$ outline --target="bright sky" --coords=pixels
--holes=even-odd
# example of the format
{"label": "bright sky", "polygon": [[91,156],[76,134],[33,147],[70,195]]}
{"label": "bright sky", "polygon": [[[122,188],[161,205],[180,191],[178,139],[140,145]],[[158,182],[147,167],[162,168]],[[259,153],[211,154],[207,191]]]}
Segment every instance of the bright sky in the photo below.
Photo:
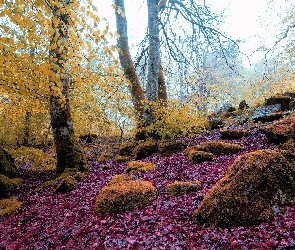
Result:
{"label": "bright sky", "polygon": [[[249,56],[257,49],[261,46],[271,47],[275,43],[276,27],[272,24],[280,21],[279,17],[274,10],[273,13],[270,17],[270,12],[266,12],[268,0],[206,0],[206,4],[211,6],[217,13],[225,10],[226,17],[224,21],[224,30],[230,34],[234,38],[244,39],[245,43],[241,45],[241,50]],[[125,0],[126,15],[128,22],[130,44],[134,45],[139,41],[140,41],[144,33],[146,25],[146,0]],[[107,0],[93,0],[102,16],[106,17],[110,24],[111,29],[115,30],[115,18],[114,11],[110,6],[113,1]],[[275,1],[275,10],[282,13],[284,1],[280,0],[281,1]],[[255,52],[251,57],[252,62],[257,61],[259,57],[263,56],[262,52]],[[269,23],[273,23],[267,27],[265,26]],[[195,0],[202,2],[205,0]],[[264,20],[264,25],[262,25],[262,20]]]}

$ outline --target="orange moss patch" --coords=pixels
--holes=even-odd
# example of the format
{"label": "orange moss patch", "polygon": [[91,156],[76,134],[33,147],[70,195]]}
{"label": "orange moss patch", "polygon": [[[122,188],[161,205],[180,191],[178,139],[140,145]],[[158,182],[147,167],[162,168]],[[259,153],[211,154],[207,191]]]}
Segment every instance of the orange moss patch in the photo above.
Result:
{"label": "orange moss patch", "polygon": [[113,158],[113,154],[106,152],[102,152],[98,155],[97,160],[99,162],[103,162],[108,160],[112,158]]}
{"label": "orange moss patch", "polygon": [[148,162],[144,162],[132,161],[127,164],[126,171],[127,173],[131,173],[139,171],[146,171],[153,170],[156,166],[155,164]]}
{"label": "orange moss patch", "polygon": [[111,185],[119,183],[128,181],[135,180],[135,176],[134,175],[124,174],[119,174],[121,175],[116,175],[112,177],[112,178],[108,184],[109,185]]}
{"label": "orange moss patch", "polygon": [[189,159],[191,162],[196,164],[199,163],[207,161],[212,161],[214,156],[212,153],[191,149],[188,154]]}
{"label": "orange moss patch", "polygon": [[163,156],[170,155],[174,153],[179,152],[185,149],[186,148],[186,144],[182,142],[178,141],[176,142],[160,142],[158,147],[159,153],[159,154]]}
{"label": "orange moss patch", "polygon": [[273,123],[266,127],[261,129],[262,132],[266,134],[267,138],[271,141],[275,143],[283,143],[292,138],[295,139],[295,117],[291,117]]}
{"label": "orange moss patch", "polygon": [[146,141],[148,142],[143,142],[138,144],[134,149],[133,151],[133,155],[134,155],[136,160],[139,160],[149,156],[157,152],[158,150],[158,148],[155,142],[153,141]]}
{"label": "orange moss patch", "polygon": [[248,134],[246,130],[235,130],[225,129],[221,129],[220,131],[221,135],[221,138],[224,139],[239,139],[245,136],[247,136],[247,134]]}
{"label": "orange moss patch", "polygon": [[236,144],[226,143],[222,141],[220,141],[216,140],[218,141],[206,142],[202,143],[199,145],[194,147],[194,149],[198,151],[202,151],[209,152],[215,155],[222,155],[233,154],[239,152],[242,148],[240,145]]}
{"label": "orange moss patch", "polygon": [[259,224],[263,221],[269,221],[275,215],[282,212],[285,204],[291,204],[295,193],[295,167],[287,161],[285,157],[278,151],[274,150],[261,150],[250,153],[244,155],[235,161],[233,165],[228,169],[228,173],[208,192],[205,198],[197,209],[193,212],[193,221],[199,225],[216,226],[224,227],[239,226],[247,226]]}
{"label": "orange moss patch", "polygon": [[117,163],[120,163],[129,161],[129,157],[127,156],[120,155],[116,157],[115,160]]}
{"label": "orange moss patch", "polygon": [[192,192],[197,191],[201,189],[201,185],[200,182],[196,181],[188,182],[181,182],[177,181],[173,183],[167,185],[166,189],[165,189],[168,194],[173,195],[180,195],[187,194]]}
{"label": "orange moss patch", "polygon": [[15,199],[4,199],[0,200],[0,216],[5,216],[10,214],[14,212],[19,208],[21,207],[22,203],[23,202],[18,201]]}
{"label": "orange moss patch", "polygon": [[153,186],[151,182],[146,181],[132,180],[133,181],[121,182],[108,186],[104,187],[101,191],[97,197],[95,207],[95,212],[98,213],[103,213],[103,214],[116,212],[129,210],[133,210],[138,208],[142,208],[143,206],[151,204],[152,201],[157,198],[158,194],[157,189]]}

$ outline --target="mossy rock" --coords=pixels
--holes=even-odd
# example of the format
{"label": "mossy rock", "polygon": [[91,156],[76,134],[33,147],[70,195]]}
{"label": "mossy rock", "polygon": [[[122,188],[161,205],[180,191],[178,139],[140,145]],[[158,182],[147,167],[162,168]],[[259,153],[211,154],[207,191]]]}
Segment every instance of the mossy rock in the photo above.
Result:
{"label": "mossy rock", "polygon": [[113,185],[119,183],[128,181],[135,180],[135,176],[131,174],[132,175],[128,174],[119,174],[121,175],[116,175],[112,177],[113,178],[109,181],[108,185]]}
{"label": "mossy rock", "polygon": [[281,144],[279,143],[284,143],[288,140],[291,139],[295,139],[295,117],[289,117],[291,118],[286,118],[268,125],[267,127],[261,128],[261,131],[267,135],[268,140],[274,143]]}
{"label": "mossy rock", "polygon": [[104,162],[113,158],[114,156],[114,155],[108,152],[102,152],[98,155],[97,160],[99,162]]}
{"label": "mossy rock", "polygon": [[14,160],[10,154],[2,148],[0,148],[0,174],[8,177],[9,178],[13,178],[18,176],[18,170],[14,163]]}
{"label": "mossy rock", "polygon": [[90,133],[89,134],[81,135],[79,136],[79,140],[84,143],[93,143],[94,141],[98,139],[98,135]]}
{"label": "mossy rock", "polygon": [[119,155],[124,156],[131,156],[135,147],[137,146],[137,142],[133,141],[135,142],[128,142],[122,145],[119,150]]}
{"label": "mossy rock", "polygon": [[281,111],[284,111],[289,109],[289,105],[292,99],[289,96],[285,95],[275,95],[266,99],[264,104],[267,105],[275,105],[279,104],[281,107]]}
{"label": "mossy rock", "polygon": [[284,205],[292,203],[295,192],[295,167],[291,164],[286,159],[279,151],[273,150],[261,150],[250,153],[248,153],[237,159],[234,163],[228,170],[227,174],[208,192],[205,198],[197,209],[193,213],[193,221],[199,225],[227,227],[240,226],[247,226],[256,225],[264,221],[269,221],[275,215],[284,211]]}
{"label": "mossy rock", "polygon": [[74,188],[74,186],[76,182],[75,178],[73,176],[69,176],[69,177],[62,179],[61,180],[57,187],[56,188],[53,192],[56,193],[64,193],[72,191]]}
{"label": "mossy rock", "polygon": [[208,116],[208,120],[209,128],[213,130],[216,129],[218,129],[224,126],[224,119],[223,119],[215,114],[212,114]]}
{"label": "mossy rock", "polygon": [[130,180],[132,181],[121,182],[111,185],[105,186],[101,191],[97,197],[95,207],[95,212],[105,214],[117,212],[137,209],[141,208],[146,205],[150,205],[153,200],[157,198],[158,194],[157,189],[153,186],[151,182],[146,181],[134,180]]}
{"label": "mossy rock", "polygon": [[201,189],[201,183],[197,181],[185,182],[176,181],[176,182],[167,185],[167,186],[165,190],[168,194],[173,195],[181,195],[191,193],[197,191]]}
{"label": "mossy rock", "polygon": [[173,142],[160,142],[158,147],[158,151],[160,155],[164,156],[171,155],[171,154],[179,152],[185,149],[187,145],[184,143],[180,141],[175,141],[177,142],[171,141]]}
{"label": "mossy rock", "polygon": [[11,214],[21,207],[22,204],[23,203],[15,199],[1,199],[0,202],[0,216],[5,216]]}
{"label": "mossy rock", "polygon": [[22,180],[19,178],[15,178],[11,179],[6,176],[2,175],[0,175],[0,198],[2,198],[7,197],[8,193],[14,191],[19,185]]}
{"label": "mossy rock", "polygon": [[144,158],[150,156],[158,151],[158,149],[157,144],[153,141],[148,141],[140,143],[134,148],[133,152],[133,156],[134,154],[136,160],[139,160]]}
{"label": "mossy rock", "polygon": [[244,137],[248,135],[248,132],[245,130],[228,129],[221,129],[220,131],[221,137],[221,139],[242,139],[240,138]]}
{"label": "mossy rock", "polygon": [[214,157],[215,156],[211,153],[202,151],[194,150],[190,150],[188,154],[189,159],[190,161],[191,162],[195,164],[201,163],[207,161],[212,161]]}
{"label": "mossy rock", "polygon": [[121,163],[129,161],[131,159],[127,156],[119,155],[115,158],[115,160],[117,163]]}
{"label": "mossy rock", "polygon": [[126,169],[127,174],[128,173],[131,173],[141,171],[149,171],[155,169],[156,165],[152,163],[148,162],[142,162],[134,161],[130,161],[132,162],[128,162]]}
{"label": "mossy rock", "polygon": [[195,150],[199,151],[203,151],[211,153],[215,155],[223,155],[234,154],[240,151],[242,148],[240,145],[236,144],[227,143],[222,141],[216,140],[217,141],[207,142],[202,143],[199,145],[194,147]]}
{"label": "mossy rock", "polygon": [[283,112],[277,112],[275,113],[269,113],[263,114],[259,116],[252,116],[252,120],[257,123],[260,122],[262,123],[271,122],[278,120],[279,120],[284,117],[284,116]]}

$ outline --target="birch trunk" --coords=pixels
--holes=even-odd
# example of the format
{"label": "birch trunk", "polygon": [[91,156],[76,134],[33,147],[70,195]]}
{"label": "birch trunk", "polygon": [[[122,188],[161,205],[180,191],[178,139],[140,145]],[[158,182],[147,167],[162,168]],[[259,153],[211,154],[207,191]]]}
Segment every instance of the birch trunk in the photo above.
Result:
{"label": "birch trunk", "polygon": [[158,101],[158,83],[160,64],[160,44],[159,33],[158,0],[147,0],[148,10],[148,17],[149,39],[149,48],[148,69],[146,95],[149,104],[146,106],[144,114],[144,126],[148,126],[154,123],[155,120],[154,107],[151,106],[151,103]]}
{"label": "birch trunk", "polygon": [[[69,102],[69,79],[65,67],[68,49],[65,44],[67,43],[68,39],[69,17],[68,13],[61,13],[59,7],[54,6],[53,9],[53,21],[55,17],[55,22],[51,23],[56,33],[52,36],[51,45],[55,44],[56,48],[50,50],[51,61],[52,65],[52,70],[54,74],[59,73],[59,78],[52,78],[51,80],[54,85],[58,85],[56,81],[60,81],[62,85],[62,95],[66,101],[62,102],[59,96],[52,95],[50,99],[50,108],[51,122],[56,150],[57,160],[57,174],[61,174],[65,169],[69,168],[81,171],[89,170],[88,167],[83,150],[76,138],[74,131]],[[66,5],[64,4],[69,4],[69,0],[65,1],[59,0],[57,4]]]}

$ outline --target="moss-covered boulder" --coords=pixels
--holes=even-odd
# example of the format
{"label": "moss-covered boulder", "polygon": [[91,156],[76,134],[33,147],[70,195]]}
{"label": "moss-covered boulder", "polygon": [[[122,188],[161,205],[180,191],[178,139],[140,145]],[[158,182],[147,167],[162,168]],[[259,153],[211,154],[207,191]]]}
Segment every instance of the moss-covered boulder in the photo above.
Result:
{"label": "moss-covered boulder", "polygon": [[157,142],[151,141],[147,141],[145,142],[140,143],[134,148],[133,152],[133,156],[134,154],[136,160],[139,160],[144,158],[150,156],[158,151],[158,147],[156,143]]}
{"label": "moss-covered boulder", "polygon": [[103,214],[136,209],[141,208],[146,205],[150,205],[153,200],[157,198],[158,194],[157,189],[153,186],[151,182],[146,181],[134,180],[129,181],[121,182],[115,184],[109,185],[104,187],[101,191],[97,197],[95,207],[95,212],[98,213],[103,213]]}
{"label": "moss-covered boulder", "polygon": [[119,155],[115,158],[115,160],[117,163],[121,163],[129,161],[131,159],[127,156]]}
{"label": "moss-covered boulder", "polygon": [[195,150],[199,151],[203,151],[211,153],[215,155],[223,155],[234,154],[240,151],[242,148],[240,145],[236,144],[228,143],[218,140],[214,141],[201,143],[200,145],[194,147]]}
{"label": "moss-covered boulder", "polygon": [[11,179],[6,176],[2,175],[0,175],[0,198],[3,198],[7,196],[9,192],[11,192],[15,190],[18,187],[22,180],[19,178],[13,178]]}
{"label": "moss-covered boulder", "polygon": [[113,158],[115,156],[111,153],[107,152],[102,152],[98,155],[97,160],[99,162],[104,162]]}
{"label": "moss-covered boulder", "polygon": [[131,173],[141,171],[149,171],[155,169],[156,165],[152,163],[148,162],[130,161],[132,162],[128,162],[126,169],[127,174],[128,173]]}
{"label": "moss-covered boulder", "polygon": [[283,143],[290,139],[295,139],[295,117],[289,117],[291,118],[286,118],[268,125],[267,127],[261,128],[261,131],[266,134],[267,137],[269,141],[273,142],[278,144]]}
{"label": "moss-covered boulder", "polygon": [[61,179],[61,180],[56,188],[53,192],[56,193],[64,193],[72,191],[74,188],[74,186],[76,182],[75,178],[73,176],[69,176],[69,177]]}
{"label": "moss-covered boulder", "polygon": [[275,95],[266,99],[264,104],[267,105],[275,105],[279,104],[281,107],[281,111],[284,111],[289,109],[289,105],[292,99],[289,96],[285,95]]}
{"label": "moss-covered boulder", "polygon": [[22,204],[23,203],[15,199],[1,199],[0,202],[0,216],[5,216],[10,214],[17,210],[17,209],[21,207]]}
{"label": "moss-covered boulder", "polygon": [[134,141],[132,142],[128,142],[123,144],[119,149],[119,155],[124,156],[131,156],[133,153],[134,148],[137,146],[138,142]]}
{"label": "moss-covered boulder", "polygon": [[10,154],[2,148],[0,148],[0,174],[8,177],[9,178],[13,178],[18,176],[18,170],[14,163],[14,160]]}
{"label": "moss-covered boulder", "polygon": [[81,135],[79,136],[79,140],[84,143],[91,143],[96,142],[94,141],[98,139],[98,135],[96,134],[88,133],[90,134]]}
{"label": "moss-covered boulder", "polygon": [[168,142],[170,141],[163,141],[165,142],[160,142],[158,146],[158,151],[159,155],[165,156],[170,155],[174,153],[180,152],[181,151],[185,149],[187,145],[184,143],[180,141],[174,141]]}
{"label": "moss-covered boulder", "polygon": [[291,164],[286,159],[279,151],[271,150],[260,150],[255,152],[249,153],[244,155],[235,161],[233,165],[229,168],[227,173],[207,194],[205,198],[197,209],[193,212],[193,221],[200,225],[227,227],[236,226],[247,226],[259,224],[263,221],[271,220],[275,215],[282,212],[284,205],[291,203],[295,193],[295,167]]}
{"label": "moss-covered boulder", "polygon": [[208,120],[209,128],[213,130],[216,129],[220,128],[224,126],[224,119],[215,114],[211,114],[208,116]]}
{"label": "moss-covered boulder", "polygon": [[212,161],[214,157],[215,156],[211,153],[202,151],[194,150],[195,149],[188,151],[188,155],[190,162],[191,162],[195,164],[201,163],[207,161]]}
{"label": "moss-covered boulder", "polygon": [[185,182],[175,181],[177,182],[172,183],[167,185],[165,190],[168,194],[173,195],[181,195],[191,193],[197,191],[201,189],[201,183],[197,181]]}
{"label": "moss-covered boulder", "polygon": [[236,129],[221,129],[220,132],[221,135],[221,139],[239,139],[243,137],[248,135],[248,132],[246,130]]}
{"label": "moss-covered boulder", "polygon": [[116,175],[112,177],[108,184],[108,186],[122,182],[131,181],[131,180],[135,180],[135,176],[131,174],[118,174],[120,175]]}

